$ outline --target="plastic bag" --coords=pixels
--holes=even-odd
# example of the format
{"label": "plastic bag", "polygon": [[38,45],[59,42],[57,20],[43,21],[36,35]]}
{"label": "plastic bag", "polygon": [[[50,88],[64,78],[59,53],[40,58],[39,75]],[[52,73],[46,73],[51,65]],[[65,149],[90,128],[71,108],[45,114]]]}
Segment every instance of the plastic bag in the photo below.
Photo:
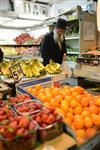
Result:
{"label": "plastic bag", "polygon": [[62,65],[62,70],[65,74],[67,78],[70,78],[72,76],[72,72],[68,64],[66,63],[68,62],[63,60]]}

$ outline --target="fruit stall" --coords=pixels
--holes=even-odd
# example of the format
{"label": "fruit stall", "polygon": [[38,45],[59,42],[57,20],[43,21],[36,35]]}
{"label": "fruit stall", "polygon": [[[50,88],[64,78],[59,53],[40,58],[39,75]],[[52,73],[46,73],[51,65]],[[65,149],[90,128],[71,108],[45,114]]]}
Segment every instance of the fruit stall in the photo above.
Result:
{"label": "fruit stall", "polygon": [[[100,150],[100,50],[99,37],[98,39],[97,34],[96,14],[96,10],[89,10],[89,8],[94,9],[94,4],[90,1],[86,3],[79,0],[80,5],[76,3],[74,8],[70,8],[72,4],[67,0],[68,4],[63,0],[63,5],[62,5],[60,0],[39,0],[20,0],[20,2],[9,0],[9,10],[0,10],[0,17],[2,18],[1,25],[2,31],[0,35],[0,48],[3,52],[3,59],[0,60],[0,150]],[[40,49],[45,33],[54,27],[56,20],[61,17],[67,19],[67,23],[65,35],[65,39],[67,59],[64,54],[62,64],[58,64],[51,59],[45,67],[43,64],[43,59],[41,55]],[[52,16],[52,11],[53,5],[57,10]],[[6,6],[4,1],[2,0],[2,7]],[[7,37],[2,35],[7,33]],[[85,6],[81,6],[82,3]],[[58,4],[61,4],[59,7]]]}

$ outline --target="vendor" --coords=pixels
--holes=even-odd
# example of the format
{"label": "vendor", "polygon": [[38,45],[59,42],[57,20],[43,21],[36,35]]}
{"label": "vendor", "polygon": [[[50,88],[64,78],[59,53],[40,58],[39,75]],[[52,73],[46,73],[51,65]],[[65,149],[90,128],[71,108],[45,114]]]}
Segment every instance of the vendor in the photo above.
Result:
{"label": "vendor", "polygon": [[4,56],[2,49],[0,47],[0,62],[2,62],[3,58],[3,54]]}
{"label": "vendor", "polygon": [[61,64],[63,59],[63,55],[65,58],[66,50],[65,39],[64,34],[66,29],[67,21],[65,19],[61,18],[59,18],[55,25],[55,26],[54,30],[49,33],[47,33],[44,37],[44,39],[41,45],[40,52],[41,50],[41,55],[43,59],[43,64],[46,65],[49,63],[50,59],[51,59],[56,63],[57,63]]}

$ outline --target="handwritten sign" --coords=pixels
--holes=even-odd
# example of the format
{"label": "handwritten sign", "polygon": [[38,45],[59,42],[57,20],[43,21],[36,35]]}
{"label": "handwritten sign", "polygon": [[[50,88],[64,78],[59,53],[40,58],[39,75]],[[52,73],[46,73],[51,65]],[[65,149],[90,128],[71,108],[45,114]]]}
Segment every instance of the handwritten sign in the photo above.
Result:
{"label": "handwritten sign", "polygon": [[10,69],[10,73],[11,72],[15,82],[17,82],[21,80],[24,76],[23,70],[22,69],[19,63],[18,63],[16,64],[15,64],[8,69]]}

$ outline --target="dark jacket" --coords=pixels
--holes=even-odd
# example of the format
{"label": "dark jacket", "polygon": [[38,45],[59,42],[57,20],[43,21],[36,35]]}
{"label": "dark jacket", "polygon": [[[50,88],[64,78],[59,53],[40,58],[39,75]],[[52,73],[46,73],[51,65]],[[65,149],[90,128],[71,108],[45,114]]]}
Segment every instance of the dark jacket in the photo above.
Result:
{"label": "dark jacket", "polygon": [[53,35],[54,34],[52,30],[51,32],[47,34],[44,36],[44,40],[42,42],[40,50],[42,58],[43,58],[43,64],[45,65],[49,63],[50,59],[51,59],[55,62],[61,64],[62,62],[64,53],[66,53],[65,38],[64,40],[61,44],[61,48],[62,46],[61,50],[59,46],[54,40]]}
{"label": "dark jacket", "polygon": [[0,62],[2,62],[3,58],[3,53],[0,47]]}

